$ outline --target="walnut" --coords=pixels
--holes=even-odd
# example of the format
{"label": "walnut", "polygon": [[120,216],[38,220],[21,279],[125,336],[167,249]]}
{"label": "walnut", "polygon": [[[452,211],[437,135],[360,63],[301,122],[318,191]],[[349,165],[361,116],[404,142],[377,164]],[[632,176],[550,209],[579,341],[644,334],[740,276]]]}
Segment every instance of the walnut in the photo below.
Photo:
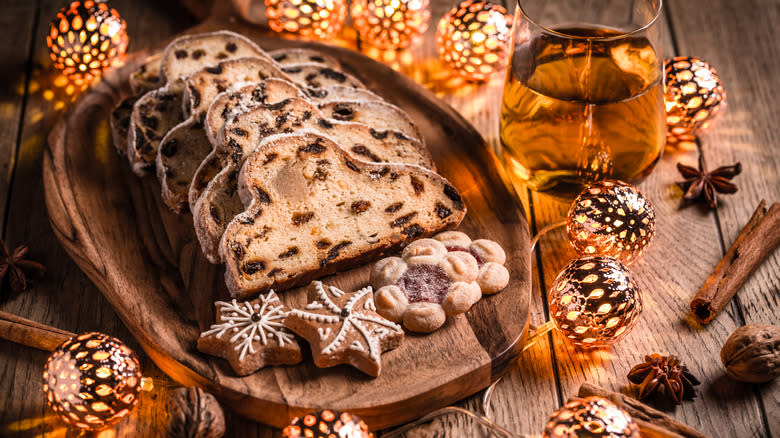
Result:
{"label": "walnut", "polygon": [[167,403],[168,421],[165,427],[165,438],[221,438],[225,432],[225,423],[224,414],[219,404],[212,395],[196,387],[183,387],[173,391]]}
{"label": "walnut", "polygon": [[780,328],[772,325],[762,324],[750,324],[739,328],[728,338],[721,351],[721,358],[730,377],[740,381],[752,383],[762,383],[770,381],[780,375]]}

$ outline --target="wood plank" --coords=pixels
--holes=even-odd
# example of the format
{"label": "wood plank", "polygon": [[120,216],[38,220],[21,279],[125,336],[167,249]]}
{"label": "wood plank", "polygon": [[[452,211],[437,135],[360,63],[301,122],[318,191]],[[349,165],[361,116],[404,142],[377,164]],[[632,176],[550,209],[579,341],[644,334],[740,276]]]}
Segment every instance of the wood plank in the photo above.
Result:
{"label": "wood plank", "polygon": [[[673,0],[668,5],[674,29],[691,29],[695,27],[696,32],[678,32],[676,40],[681,54],[701,57],[711,63],[717,70],[727,92],[728,106],[715,127],[700,136],[701,148],[710,168],[740,161],[743,166],[743,173],[735,179],[740,191],[734,195],[720,197],[722,203],[717,212],[723,252],[731,245],[761,199],[766,199],[769,203],[780,200],[780,137],[778,133],[776,116],[780,111],[780,104],[774,97],[780,84],[780,47],[775,43],[780,37],[776,24],[780,18],[780,3],[771,0],[750,2],[750,6],[726,1],[697,2]],[[764,323],[778,325],[780,321],[780,295],[778,291],[780,264],[780,250],[776,252],[757,270],[738,293],[733,305],[717,318],[716,322],[731,316],[744,323]],[[754,386],[762,399],[769,435],[780,436],[780,383],[774,383]]]}
{"label": "wood plank", "polygon": [[[29,241],[32,258],[46,264],[46,277],[25,293],[11,296],[0,304],[2,310],[73,332],[97,330],[120,338],[139,354],[144,375],[153,378],[158,386],[154,392],[142,394],[138,409],[114,428],[118,436],[160,436],[165,419],[165,398],[173,382],[157,368],[122,324],[106,300],[63,251],[50,228],[44,204],[41,174],[41,164],[46,134],[60,115],[69,97],[63,87],[54,86],[56,76],[48,59],[44,38],[48,23],[63,3],[57,0],[47,0],[41,3],[36,17],[36,4],[29,3],[26,9],[14,9],[15,14],[4,14],[2,32],[8,34],[1,49],[15,54],[8,59],[26,56],[28,44],[20,39],[29,37],[34,45],[34,69],[22,127],[20,145],[10,200],[6,238],[10,246]],[[68,431],[46,406],[43,397],[29,396],[40,392],[40,375],[47,353],[1,341],[0,346],[0,413],[0,436],[77,436],[75,431]],[[116,0],[112,3],[128,22],[132,49],[157,44],[164,37],[189,26],[193,22],[169,20],[156,3],[151,1]],[[250,434],[258,428],[253,425],[244,425]],[[32,35],[32,20],[37,22],[37,33]],[[8,110],[20,110],[18,104]],[[30,19],[22,20],[25,12]]]}
{"label": "wood plank", "polygon": [[30,82],[28,75],[30,46],[33,40],[31,32],[35,23],[35,5],[28,2],[16,1],[6,9],[4,14],[0,15],[0,40],[4,42],[0,47],[0,78],[5,85],[0,92],[0,138],[6,139],[0,145],[0,230],[4,229],[5,223],[5,210],[16,158],[16,154],[19,136],[19,125],[22,114],[24,97],[28,87],[39,88],[35,82]]}
{"label": "wood plank", "polygon": [[[699,398],[692,402],[686,402],[672,413],[675,418],[712,436],[759,436],[763,433],[760,406],[749,388],[724,380],[719,358],[720,345],[737,325],[737,321],[725,315],[704,332],[689,322],[688,302],[720,258],[721,252],[715,220],[711,214],[694,208],[679,209],[681,193],[672,183],[680,178],[675,167],[677,161],[696,161],[696,151],[667,151],[653,173],[638,186],[655,205],[657,222],[656,240],[643,259],[630,268],[643,292],[644,312],[639,323],[629,336],[608,351],[584,352],[573,349],[558,332],[553,334],[555,351],[564,398],[575,394],[580,383],[584,380],[619,391],[628,385],[626,375],[632,366],[642,361],[644,356],[651,353],[674,354],[681,358],[703,383],[699,390]],[[576,255],[569,247],[564,230],[556,230],[541,243],[542,266],[544,287],[548,288],[561,268]],[[570,205],[535,193],[533,198],[538,228],[564,218]],[[694,34],[698,24],[691,23],[684,30]],[[726,393],[733,394],[725,404],[722,399]],[[700,2],[698,8],[706,8]]]}

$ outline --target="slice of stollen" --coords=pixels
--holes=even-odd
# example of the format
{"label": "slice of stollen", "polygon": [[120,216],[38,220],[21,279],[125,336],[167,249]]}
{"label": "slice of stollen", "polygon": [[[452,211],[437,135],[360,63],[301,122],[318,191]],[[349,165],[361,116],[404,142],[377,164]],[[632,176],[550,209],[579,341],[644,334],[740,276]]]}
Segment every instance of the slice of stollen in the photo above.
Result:
{"label": "slice of stollen", "polygon": [[[246,155],[252,151],[261,140],[269,135],[302,128],[311,128],[326,127],[335,119],[329,119],[314,103],[298,98],[292,98],[272,104],[262,105],[246,113],[240,114],[225,124],[222,135],[218,135],[215,147],[218,158],[226,165],[231,163],[237,165],[241,163]],[[349,113],[349,121],[364,123],[378,131],[393,130],[398,131],[408,138],[421,139],[420,131],[403,111],[387,102],[363,102],[326,103],[326,108],[332,112],[342,108]]]}
{"label": "slice of stollen", "polygon": [[[227,31],[216,32],[179,37],[169,44],[161,56],[161,80],[164,86],[144,94],[134,108],[128,131],[128,158],[134,171],[140,176],[144,176],[155,167],[155,161],[160,142],[168,131],[184,120],[181,105],[184,86],[182,79],[205,67],[213,66],[224,60],[254,56],[264,58],[273,64],[274,62],[269,55],[248,39],[238,34]],[[171,110],[167,104],[161,104],[160,97],[168,97],[175,94],[179,104],[178,113]]]}
{"label": "slice of stollen", "polygon": [[126,155],[127,149],[127,143],[129,123],[133,108],[139,97],[137,96],[131,96],[122,100],[112,111],[110,115],[109,122],[111,129],[113,143],[119,155],[122,156]]}
{"label": "slice of stollen", "polygon": [[353,88],[365,88],[361,81],[354,77],[335,68],[316,64],[295,64],[282,67],[282,71],[286,73],[291,79],[295,83],[305,89],[312,88],[324,88],[333,85],[338,85],[347,86]]}
{"label": "slice of stollen", "polygon": [[[207,110],[217,95],[231,88],[233,84],[240,84],[260,81],[273,77],[285,77],[276,64],[263,58],[252,57],[232,59],[220,62],[213,66],[206,67],[194,73],[185,79],[184,108],[188,109],[189,117],[183,122],[171,129],[163,139],[156,160],[157,175],[161,185],[163,202],[174,212],[181,213],[188,210],[188,192],[193,176],[199,165],[212,150],[204,129],[204,121]],[[295,93],[284,97],[293,97],[299,94]]]}
{"label": "slice of stollen", "polygon": [[146,58],[140,68],[129,75],[129,84],[134,95],[139,95],[160,87],[162,82],[160,68],[161,70],[162,54],[158,53]]}
{"label": "slice of stollen", "polygon": [[[227,147],[218,147],[216,157],[224,165],[203,190],[192,209],[194,226],[201,248],[209,261],[216,263],[220,262],[217,246],[226,225],[236,214],[240,213],[242,205],[236,192],[237,176],[244,159],[267,136],[282,133],[289,133],[302,129],[307,129],[328,137],[343,144],[345,149],[354,154],[355,160],[374,160],[412,163],[433,168],[433,163],[427,150],[420,141],[392,128],[406,124],[413,127],[404,113],[397,109],[391,112],[385,107],[377,107],[385,116],[375,128],[362,123],[342,122],[320,118],[319,110],[310,103],[299,99],[290,99],[274,105],[265,105],[243,114],[227,124],[224,129]],[[376,115],[371,115],[372,120],[377,119]]]}
{"label": "slice of stollen", "polygon": [[290,80],[277,64],[264,58],[254,57],[237,58],[226,60],[211,66],[205,67],[185,78],[184,112],[189,115],[197,114],[203,117],[217,95],[229,89],[235,89],[244,84],[257,83],[272,77]]}
{"label": "slice of stollen", "polygon": [[268,52],[273,59],[282,66],[297,64],[317,64],[334,68],[341,69],[341,63],[332,57],[324,54],[317,50],[302,48],[292,48],[290,49],[280,49]]}
{"label": "slice of stollen", "polygon": [[314,133],[303,132],[292,135],[282,135],[267,139],[247,160],[238,177],[240,190],[251,195],[251,200],[245,211],[234,218],[227,227],[220,244],[220,253],[225,261],[225,280],[232,297],[245,298],[272,287],[279,291],[370,261],[415,239],[458,225],[466,214],[466,208],[457,191],[442,176],[418,166],[402,164],[368,163],[357,161],[330,139]]}
{"label": "slice of stollen", "polygon": [[172,41],[162,53],[161,66],[161,75],[165,83],[171,82],[194,73],[205,66],[214,65],[225,60],[246,57],[260,57],[272,62],[270,55],[246,37],[237,33],[223,30],[209,33],[182,36]]}
{"label": "slice of stollen", "polygon": [[127,157],[133,171],[139,176],[144,176],[155,167],[155,160],[160,142],[170,129],[182,121],[182,101],[183,83],[179,81],[146,93],[134,104],[129,123],[127,139]]}

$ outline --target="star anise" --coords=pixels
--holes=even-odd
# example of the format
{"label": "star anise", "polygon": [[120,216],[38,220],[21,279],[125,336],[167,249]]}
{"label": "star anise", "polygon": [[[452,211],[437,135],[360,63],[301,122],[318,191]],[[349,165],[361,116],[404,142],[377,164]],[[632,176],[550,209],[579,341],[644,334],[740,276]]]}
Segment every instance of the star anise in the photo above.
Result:
{"label": "star anise", "polygon": [[669,400],[679,405],[683,400],[689,400],[696,397],[695,386],[701,384],[680,361],[675,355],[663,356],[657,353],[645,356],[645,362],[633,367],[627,376],[630,381],[638,386],[638,398],[642,400],[654,396]]}
{"label": "star anise", "polygon": [[741,163],[737,162],[736,164],[729,166],[721,166],[711,172],[707,172],[706,169],[703,156],[700,155],[698,169],[679,163],[677,165],[678,170],[686,180],[675,183],[685,192],[684,199],[689,202],[693,202],[703,198],[711,209],[717,207],[717,193],[732,194],[738,190],[737,186],[729,181],[741,172]]}
{"label": "star anise", "polygon": [[26,259],[29,249],[27,245],[20,245],[11,254],[5,242],[0,239],[0,282],[7,276],[11,289],[16,293],[26,290],[29,285],[28,276],[41,277],[45,272],[45,267],[40,263]]}

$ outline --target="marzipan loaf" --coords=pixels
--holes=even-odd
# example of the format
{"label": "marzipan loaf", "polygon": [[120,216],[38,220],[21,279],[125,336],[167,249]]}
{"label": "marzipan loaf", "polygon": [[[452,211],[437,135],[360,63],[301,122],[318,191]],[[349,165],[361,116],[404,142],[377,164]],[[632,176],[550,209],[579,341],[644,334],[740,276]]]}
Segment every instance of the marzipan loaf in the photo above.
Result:
{"label": "marzipan loaf", "polygon": [[272,287],[281,290],[372,260],[415,239],[458,225],[466,213],[466,208],[457,191],[442,177],[419,166],[383,163],[368,163],[355,160],[335,143],[323,136],[311,132],[270,137],[250,155],[238,178],[239,190],[252,198],[248,208],[230,222],[220,243],[220,251],[226,266],[225,280],[229,290],[234,297],[248,297]]}

